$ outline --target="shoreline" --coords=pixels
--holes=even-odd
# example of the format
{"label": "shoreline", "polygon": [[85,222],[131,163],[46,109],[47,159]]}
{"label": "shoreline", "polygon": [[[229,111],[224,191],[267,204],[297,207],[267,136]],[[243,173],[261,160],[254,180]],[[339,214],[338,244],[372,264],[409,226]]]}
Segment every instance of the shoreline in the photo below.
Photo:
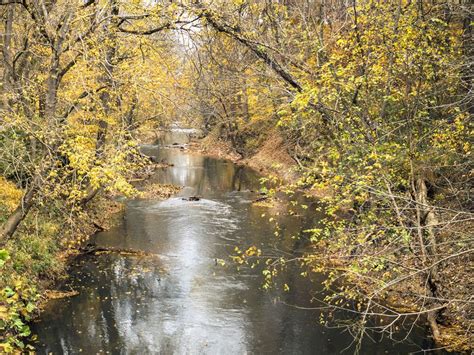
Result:
{"label": "shoreline", "polygon": [[[270,156],[276,157],[281,151],[281,146],[275,144],[272,148],[272,154],[268,154],[266,149],[263,148],[253,155],[248,157],[243,157],[232,148],[230,143],[217,139],[206,141],[207,137],[206,138],[194,141],[189,144],[190,150],[197,153],[216,158],[229,160],[236,164],[246,166],[255,170],[264,176],[277,176],[283,185],[289,185],[294,184],[301,175],[296,171],[298,167],[295,161],[290,165],[287,158],[276,162],[279,166],[275,168],[268,158]],[[474,348],[474,336],[464,327],[462,325],[463,320],[459,320],[448,325],[437,323],[440,333],[440,338],[435,341],[448,352],[458,352],[462,354],[467,353]],[[393,289],[384,299],[387,305],[393,309],[402,313],[406,311],[416,309],[415,305],[406,300],[404,294],[412,287],[408,285],[400,289]],[[315,190],[304,188],[298,188],[305,196],[316,199],[327,196],[331,193],[329,191]],[[341,260],[336,257],[331,257],[326,266],[329,270],[333,267],[337,268],[345,260]],[[280,174],[287,169],[293,170],[293,174],[288,178],[288,174]],[[425,325],[429,330],[431,327],[429,321],[423,316]],[[363,282],[358,286],[365,287]],[[354,284],[353,280],[348,283]],[[264,145],[268,145],[268,140]],[[464,323],[469,320],[464,319]]]}
{"label": "shoreline", "polygon": [[[279,162],[276,164],[281,164],[286,163],[287,165],[278,167],[280,168],[275,170],[274,163],[262,158],[268,156],[258,153],[250,157],[242,157],[233,150],[228,143],[221,141],[217,144],[213,144],[203,145],[203,140],[194,139],[188,144],[187,148],[184,152],[211,157],[218,159],[224,159],[230,161],[235,164],[249,167],[264,176],[268,174],[277,174],[283,170],[296,168],[296,163],[289,165],[288,161],[284,162]],[[449,340],[460,335],[455,332],[459,331],[457,323],[449,327],[441,327],[443,340]],[[67,269],[74,261],[78,257],[82,255],[81,253],[74,254],[74,252],[66,256],[65,267],[67,278]],[[399,295],[395,298],[388,296],[393,300],[389,304],[396,304],[401,298],[400,290],[394,290],[391,295]],[[294,183],[294,180],[290,182],[286,176],[277,176],[282,182],[287,184]],[[52,292],[53,297],[47,298],[42,302],[43,306],[52,299],[62,298],[60,297],[54,297],[54,292]],[[467,352],[466,348],[453,348],[451,351]],[[140,180],[140,183],[146,184],[151,174]],[[61,295],[65,297],[72,297],[76,294],[66,294]],[[310,197],[317,198],[317,195],[310,194]],[[442,344],[449,349],[449,343]],[[88,236],[89,240],[97,231]],[[111,202],[105,197],[105,202]],[[166,169],[168,167],[158,167]],[[45,290],[46,293],[51,290]],[[119,214],[123,213],[123,209]],[[57,281],[52,281],[53,284]],[[467,338],[466,342],[470,341]]]}

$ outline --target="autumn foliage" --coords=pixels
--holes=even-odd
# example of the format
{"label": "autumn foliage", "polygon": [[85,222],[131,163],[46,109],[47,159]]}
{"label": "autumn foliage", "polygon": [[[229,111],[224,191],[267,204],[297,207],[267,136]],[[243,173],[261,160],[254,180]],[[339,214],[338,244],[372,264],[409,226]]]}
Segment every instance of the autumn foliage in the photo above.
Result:
{"label": "autumn foliage", "polygon": [[[387,321],[375,330],[390,332],[400,322],[415,316],[426,319],[438,344],[452,349],[472,349],[472,318],[472,296],[469,291],[469,267],[472,263],[472,101],[472,20],[473,12],[467,1],[270,1],[250,0],[228,1],[27,1],[0,1],[2,21],[2,77],[0,117],[0,259],[0,299],[0,347],[5,351],[26,347],[22,340],[30,334],[26,324],[38,303],[37,285],[60,274],[64,266],[58,255],[72,248],[91,231],[85,227],[96,202],[108,195],[132,196],[137,192],[129,180],[149,161],[139,152],[139,137],[142,132],[183,120],[204,129],[209,138],[228,142],[241,157],[252,157],[270,137],[280,137],[299,177],[284,189],[288,191],[324,192],[319,209],[326,217],[302,236],[309,245],[308,252],[295,259],[305,275],[324,273],[327,296],[319,301],[331,310],[349,307],[358,315],[349,327],[359,341],[366,333],[369,322],[379,316]],[[264,281],[268,288],[286,263],[283,256],[265,270]],[[241,265],[260,255],[261,251],[252,247],[237,254]]]}

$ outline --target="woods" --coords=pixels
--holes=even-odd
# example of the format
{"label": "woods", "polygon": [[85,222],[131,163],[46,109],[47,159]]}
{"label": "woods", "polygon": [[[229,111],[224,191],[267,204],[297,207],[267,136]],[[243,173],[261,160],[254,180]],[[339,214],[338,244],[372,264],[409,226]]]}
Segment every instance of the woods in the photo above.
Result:
{"label": "woods", "polygon": [[277,288],[292,288],[279,282],[278,274],[294,262],[307,276],[324,274],[326,295],[314,305],[331,310],[321,322],[329,325],[339,321],[331,313],[346,309],[352,317],[348,326],[357,343],[372,331],[391,333],[400,323],[426,319],[436,344],[449,350],[470,351],[473,343],[472,329],[473,179],[472,139],[473,87],[473,5],[468,1],[417,1],[327,0],[141,1],[107,0],[70,1],[56,0],[0,1],[2,24],[0,153],[0,347],[6,352],[25,347],[30,332],[27,323],[34,314],[45,284],[64,273],[66,255],[94,232],[90,217],[102,214],[111,196],[134,197],[139,193],[131,181],[150,161],[138,148],[144,134],[180,121],[204,130],[209,146],[222,141],[242,158],[252,159],[267,144],[292,160],[291,173],[297,177],[285,182],[281,166],[272,170],[288,193],[301,191],[321,197],[317,213],[326,216],[301,236],[310,247],[300,256],[255,255],[256,246],[244,245],[235,256],[241,264],[261,263],[267,265],[264,281]]}

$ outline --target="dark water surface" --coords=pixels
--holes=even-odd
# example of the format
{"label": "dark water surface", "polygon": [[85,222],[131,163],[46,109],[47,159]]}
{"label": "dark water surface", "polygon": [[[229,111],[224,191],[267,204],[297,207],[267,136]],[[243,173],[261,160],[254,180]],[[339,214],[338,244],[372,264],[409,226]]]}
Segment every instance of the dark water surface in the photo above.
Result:
{"label": "dark water surface", "polygon": [[[142,250],[155,255],[145,256],[128,256],[109,254],[81,258],[72,269],[68,287],[80,292],[78,296],[50,302],[38,322],[33,325],[33,332],[39,335],[38,352],[58,354],[221,354],[338,354],[350,345],[353,337],[340,329],[328,329],[318,324],[319,312],[298,309],[289,305],[310,306],[310,290],[321,288],[315,279],[312,284],[299,276],[301,271],[290,268],[283,277],[291,286],[290,291],[263,292],[261,273],[255,269],[238,271],[233,267],[216,266],[215,258],[225,259],[237,245],[243,247],[254,245],[269,253],[280,252],[298,253],[304,246],[302,241],[293,238],[315,222],[308,217],[290,217],[283,212],[272,215],[280,224],[282,237],[274,237],[273,224],[268,221],[269,210],[251,204],[259,187],[258,177],[253,171],[228,162],[191,154],[178,149],[164,149],[157,146],[144,146],[144,152],[174,164],[171,168],[157,171],[151,180],[185,186],[178,196],[167,200],[134,200],[128,202],[123,223],[109,231],[100,233],[94,238],[98,245]],[[413,331],[413,339],[400,343],[389,339],[364,341],[362,354],[406,354],[428,347],[424,328]],[[176,131],[160,141],[163,146],[187,142],[187,133]],[[183,201],[182,196],[202,195],[198,202]],[[344,353],[354,352],[352,347]]]}

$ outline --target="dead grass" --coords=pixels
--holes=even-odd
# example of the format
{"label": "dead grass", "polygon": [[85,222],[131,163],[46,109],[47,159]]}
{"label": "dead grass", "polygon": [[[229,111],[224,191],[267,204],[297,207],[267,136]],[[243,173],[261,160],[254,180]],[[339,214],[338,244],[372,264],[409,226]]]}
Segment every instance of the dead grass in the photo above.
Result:
{"label": "dead grass", "polygon": [[145,185],[143,190],[141,191],[140,198],[147,199],[165,199],[169,198],[179,192],[182,188],[182,187],[170,184],[163,184],[155,183],[151,184],[151,183]]}

